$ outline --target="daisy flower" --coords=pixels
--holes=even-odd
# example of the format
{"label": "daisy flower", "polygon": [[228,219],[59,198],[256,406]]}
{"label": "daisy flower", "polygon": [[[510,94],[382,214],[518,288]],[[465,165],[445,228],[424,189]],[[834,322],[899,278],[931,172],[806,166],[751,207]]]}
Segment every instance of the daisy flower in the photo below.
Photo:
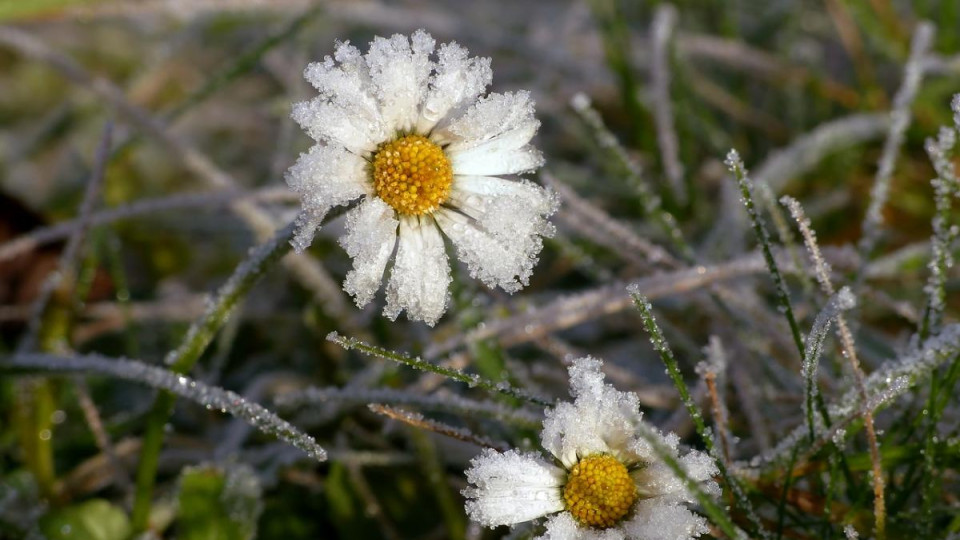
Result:
{"label": "daisy flower", "polygon": [[298,252],[308,247],[322,221],[331,208],[360,200],[346,215],[346,231],[339,242],[354,262],[343,286],[361,308],[372,300],[392,259],[383,315],[393,319],[405,309],[408,318],[434,324],[446,309],[451,278],[444,237],[450,240],[473,278],[511,293],[527,284],[542,244],[542,237],[554,233],[547,219],[557,208],[556,197],[537,185],[512,176],[532,172],[543,164],[541,153],[529,143],[539,126],[529,92],[483,94],[492,77],[489,58],[468,57],[468,51],[454,42],[435,47],[435,40],[421,29],[408,38],[402,35],[374,39],[365,55],[347,42],[337,44],[334,56],[306,67],[305,78],[319,91],[319,97],[293,106],[292,117],[317,143],[289,169],[285,180],[301,197],[303,207],[293,245]]}
{"label": "daisy flower", "polygon": [[[562,402],[546,413],[541,434],[542,447],[553,456],[549,460],[536,453],[523,453],[513,450],[503,453],[488,449],[473,459],[466,475],[470,486],[462,492],[467,499],[466,510],[473,520],[485,526],[513,525],[547,516],[545,533],[539,540],[688,540],[709,531],[706,520],[687,508],[695,499],[681,480],[657,455],[649,442],[637,433],[642,421],[638,398],[634,393],[621,392],[606,383],[600,369],[602,362],[589,357],[575,360],[569,370],[573,403]],[[712,478],[718,471],[709,455],[693,450],[677,458],[692,480],[701,482],[705,491],[716,497],[720,489]],[[659,435],[664,446],[677,456],[678,438],[675,434]]]}

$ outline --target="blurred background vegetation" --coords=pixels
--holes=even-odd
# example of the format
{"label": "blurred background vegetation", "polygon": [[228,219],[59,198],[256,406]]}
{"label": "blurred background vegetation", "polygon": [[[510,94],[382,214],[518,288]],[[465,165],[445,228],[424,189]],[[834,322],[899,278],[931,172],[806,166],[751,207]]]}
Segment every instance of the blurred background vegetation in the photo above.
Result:
{"label": "blurred background vegetation", "polygon": [[[952,122],[949,99],[960,90],[960,3],[953,0],[677,0],[666,42],[667,91],[676,134],[680,184],[672,185],[657,126],[656,54],[652,39],[662,4],[621,0],[484,1],[122,0],[0,0],[0,253],[24,234],[76,218],[109,122],[113,140],[95,213],[150,200],[127,216],[92,227],[80,255],[76,281],[53,301],[64,313],[41,336],[46,350],[92,352],[158,364],[204,309],[206,294],[221,285],[259,238],[227,208],[241,197],[253,198],[278,227],[296,216],[297,201],[283,186],[282,174],[311,142],[289,118],[290,105],[315,93],[300,75],[307,63],[332,53],[335,40],[349,40],[364,50],[371,37],[424,28],[441,42],[455,40],[494,63],[493,91],[529,89],[536,100],[546,169],[610,221],[679,255],[639,202],[631,174],[569,103],[578,92],[589,98],[694,248],[698,264],[709,266],[741,258],[757,245],[722,157],[734,146],[778,195],[791,194],[804,204],[823,247],[836,247],[840,276],[856,271],[849,247],[856,245],[915,31],[920,20],[933,21],[937,29],[894,171],[883,231],[855,332],[867,372],[903,351],[922,311],[934,201],[924,140]],[[652,422],[700,445],[630,305],[575,314],[575,323],[558,323],[553,302],[666,272],[656,261],[592,236],[582,213],[560,211],[558,238],[548,242],[530,287],[512,297],[485,289],[455,269],[454,306],[436,328],[382,319],[378,304],[358,311],[339,287],[350,261],[336,243],[342,224],[326,226],[310,249],[314,275],[288,267],[270,273],[249,295],[190,375],[275,409],[327,447],[332,459],[320,464],[218,412],[180,401],[168,425],[150,515],[150,534],[165,538],[495,538],[505,533],[469,527],[462,509],[463,468],[478,447],[386,419],[363,405],[377,400],[370,389],[387,388],[443,400],[459,395],[492,402],[493,417],[424,408],[433,418],[518,446],[536,445],[536,410],[339,348],[325,338],[332,331],[444,362],[553,397],[567,397],[564,355],[588,353],[606,359],[609,379],[621,389],[640,392]],[[154,394],[139,385],[101,377],[34,378],[0,370],[0,538],[122,539],[135,532],[130,517],[139,447]],[[720,335],[730,355],[727,406],[740,460],[761,453],[802,422],[799,358],[782,344],[790,332],[772,305],[769,278],[755,272],[730,286],[757,296],[736,309],[757,309],[747,322],[703,306],[704,291],[675,290],[657,300],[661,321],[692,384],[709,335]],[[926,438],[916,436],[927,394],[919,390],[894,408],[882,425],[891,537],[957,533],[957,410],[951,402],[938,426],[937,468],[918,473]],[[840,538],[844,524],[869,532],[873,507],[863,435],[847,441],[849,477],[841,494],[809,478],[793,488],[775,475],[747,485],[757,504],[783,499],[762,515],[769,529],[793,538]],[[0,354],[15,350],[48,273],[57,266],[66,233],[0,260]],[[826,125],[842,128],[811,160],[762,169],[765,160]],[[791,277],[804,330],[824,300]],[[833,349],[824,394],[837,395],[848,385]],[[956,272],[949,274],[946,320],[956,322],[959,284]],[[926,505],[916,490],[938,470],[938,498]],[[311,386],[328,392],[307,404],[288,402]],[[512,409],[534,417],[525,426],[496,419]],[[482,329],[504,321],[531,325],[529,332]],[[825,458],[811,461],[802,475],[835,466]],[[546,322],[522,315],[547,305]]]}

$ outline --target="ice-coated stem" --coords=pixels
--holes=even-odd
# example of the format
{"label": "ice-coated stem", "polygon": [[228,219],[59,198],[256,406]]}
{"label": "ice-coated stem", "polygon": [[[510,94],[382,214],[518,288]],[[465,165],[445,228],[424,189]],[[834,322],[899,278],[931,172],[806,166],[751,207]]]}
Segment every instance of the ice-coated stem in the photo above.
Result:
{"label": "ice-coated stem", "polygon": [[147,385],[193,401],[209,409],[218,409],[244,420],[257,429],[265,433],[274,435],[301,450],[319,462],[327,459],[326,451],[311,437],[258,404],[247,400],[234,392],[207,385],[170,370],[146,364],[136,360],[108,357],[96,354],[69,356],[35,353],[16,354],[0,360],[0,368],[7,368],[64,372],[82,372],[99,374]]}
{"label": "ice-coated stem", "polygon": [[668,447],[663,443],[658,435],[647,425],[640,423],[637,427],[640,435],[649,443],[659,459],[669,467],[677,477],[681,479],[688,491],[694,495],[698,502],[716,526],[723,531],[728,538],[739,540],[746,540],[747,536],[735,526],[726,510],[715,502],[700,486],[697,482],[692,479],[683,466],[674,456]]}
{"label": "ice-coated stem", "polygon": [[414,357],[372,345],[355,338],[343,337],[336,332],[332,332],[327,336],[328,340],[348,350],[355,349],[365,354],[396,362],[424,371],[432,372],[462,383],[523,400],[542,406],[549,407],[553,405],[551,401],[535,396],[524,390],[505,383],[497,383],[483,378],[474,374],[469,374],[459,370],[437,365],[418,357]]}
{"label": "ice-coated stem", "polygon": [[778,302],[787,320],[795,344],[802,358],[804,354],[804,345],[800,330],[792,309],[787,287],[772,252],[770,236],[755,206],[750,183],[745,166],[736,150],[731,150],[728,154],[725,161],[728,168],[737,180],[746,209],[756,236],[760,243],[764,259],[775,286]]}
{"label": "ice-coated stem", "polygon": [[762,539],[769,537],[737,479],[731,475],[722,459],[718,459],[714,441],[706,426],[699,408],[692,397],[680,371],[679,366],[652,312],[652,307],[648,299],[635,288],[629,291],[635,304],[638,309],[653,346],[660,356],[667,369],[668,374],[675,385],[683,403],[690,415],[698,434],[704,442],[709,453],[713,458],[725,482],[730,489],[738,505],[744,510]]}
{"label": "ice-coated stem", "polygon": [[[269,268],[291,249],[290,241],[295,227],[293,221],[265,243],[254,249],[246,260],[239,264],[233,274],[212,299],[205,314],[192,324],[180,346],[166,356],[165,362],[173,373],[186,374],[191,370],[218,331],[227,321],[234,307]],[[135,531],[144,531],[147,526],[158,462],[164,436],[164,428],[172,412],[176,397],[169,391],[162,391],[158,395],[148,416],[136,479],[136,489],[132,517],[132,524]]]}
{"label": "ice-coated stem", "polygon": [[[898,154],[902,145],[911,120],[910,107],[914,101],[920,85],[924,70],[923,62],[932,44],[935,33],[935,26],[927,21],[922,21],[917,26],[911,42],[911,52],[905,67],[903,80],[894,98],[893,108],[890,112],[891,121],[870,194],[870,202],[861,226],[861,239],[858,246],[861,258],[861,269],[860,274],[872,255],[878,241],[884,221],[882,211],[887,202],[892,175]],[[858,274],[858,280],[863,280],[862,276]]]}

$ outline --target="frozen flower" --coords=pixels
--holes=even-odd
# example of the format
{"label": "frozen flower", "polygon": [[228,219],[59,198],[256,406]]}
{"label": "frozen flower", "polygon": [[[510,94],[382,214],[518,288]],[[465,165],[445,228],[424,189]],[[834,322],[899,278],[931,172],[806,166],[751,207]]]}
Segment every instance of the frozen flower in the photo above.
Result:
{"label": "frozen flower", "polygon": [[303,210],[293,245],[299,251],[307,248],[323,219],[333,207],[361,199],[346,215],[346,232],[339,241],[353,261],[353,268],[347,275],[343,286],[361,308],[371,301],[380,286],[389,261],[393,260],[386,292],[385,315],[393,320],[404,309],[408,317],[433,325],[447,308],[450,271],[443,236],[450,239],[473,278],[513,293],[527,284],[542,245],[541,237],[554,233],[546,218],[556,210],[557,199],[538,185],[512,176],[534,171],[544,163],[540,152],[529,143],[539,126],[529,92],[493,93],[481,97],[492,78],[489,58],[469,57],[467,50],[453,42],[436,47],[433,37],[421,30],[408,37],[375,38],[365,55],[347,42],[339,43],[333,56],[307,66],[304,77],[320,92],[317,98],[294,105],[292,117],[317,143],[286,174],[287,183],[300,194]]}
{"label": "frozen flower", "polygon": [[[470,486],[463,493],[467,498],[466,510],[472,519],[486,526],[511,525],[547,516],[546,531],[540,540],[688,540],[709,531],[705,519],[689,510],[686,504],[695,501],[681,479],[658,457],[650,443],[637,432],[642,420],[637,395],[621,392],[604,382],[600,360],[584,358],[575,361],[569,370],[573,403],[563,402],[547,412],[541,435],[542,446],[554,459],[546,459],[537,453],[523,453],[513,450],[503,453],[488,449],[474,459],[466,473]],[[693,450],[677,458],[691,479],[702,483],[703,489],[712,495],[719,495],[719,488],[712,478],[717,471],[714,461],[706,454]],[[674,434],[658,435],[663,445],[677,456],[678,439]]]}

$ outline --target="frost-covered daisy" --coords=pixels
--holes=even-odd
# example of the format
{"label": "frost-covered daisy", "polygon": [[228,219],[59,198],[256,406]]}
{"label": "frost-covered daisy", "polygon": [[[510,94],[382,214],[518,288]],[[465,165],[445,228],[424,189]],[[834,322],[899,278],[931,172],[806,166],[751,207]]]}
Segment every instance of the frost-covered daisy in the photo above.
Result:
{"label": "frost-covered daisy", "polygon": [[[687,504],[694,500],[681,479],[658,457],[650,443],[638,434],[642,414],[636,394],[618,391],[604,382],[600,361],[589,357],[576,360],[569,369],[573,403],[564,402],[547,411],[541,435],[542,446],[554,459],[545,459],[537,453],[523,453],[513,450],[503,453],[488,449],[472,460],[466,475],[471,486],[462,492],[467,498],[466,510],[472,519],[486,526],[512,525],[547,516],[546,531],[540,540],[687,540],[708,532],[706,520],[688,509]],[[713,460],[704,453],[692,451],[677,459],[693,480],[700,482],[706,492],[718,496],[719,488],[712,478],[718,472]],[[671,434],[661,437],[661,442],[677,455],[678,437]]]}
{"label": "frost-covered daisy", "polygon": [[443,236],[449,237],[473,278],[512,293],[526,285],[542,245],[541,237],[554,233],[546,218],[557,209],[556,197],[529,181],[503,177],[531,172],[543,165],[541,153],[529,143],[539,126],[529,92],[493,93],[480,97],[492,78],[489,58],[469,57],[467,50],[453,42],[435,47],[435,40],[422,30],[410,36],[375,37],[365,55],[347,42],[337,44],[335,55],[306,67],[305,77],[319,92],[319,97],[293,105],[292,117],[317,143],[289,169],[285,180],[301,197],[303,210],[293,245],[298,252],[308,247],[322,220],[333,207],[362,199],[346,216],[346,232],[339,241],[353,261],[353,268],[347,275],[343,286],[361,308],[373,298],[392,258],[384,315],[392,319],[405,309],[408,317],[433,325],[445,311],[451,277]]}

